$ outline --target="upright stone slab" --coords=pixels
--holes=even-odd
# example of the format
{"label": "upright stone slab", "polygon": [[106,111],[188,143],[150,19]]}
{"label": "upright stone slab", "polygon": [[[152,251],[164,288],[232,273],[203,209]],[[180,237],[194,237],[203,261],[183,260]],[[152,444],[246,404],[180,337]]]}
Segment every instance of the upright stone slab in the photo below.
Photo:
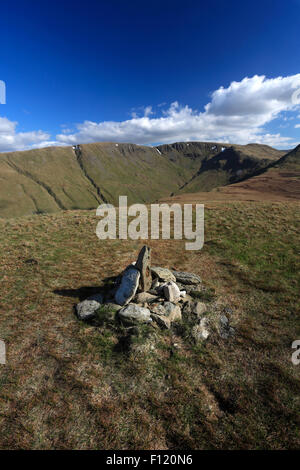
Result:
{"label": "upright stone slab", "polygon": [[138,256],[138,258],[135,267],[139,270],[140,274],[140,276],[139,287],[142,292],[146,292],[150,289],[152,284],[151,267],[151,248],[147,246],[144,246],[141,250]]}
{"label": "upright stone slab", "polygon": [[121,305],[125,305],[129,303],[136,293],[139,283],[140,276],[140,272],[133,266],[129,266],[124,272],[122,278],[121,283],[115,294],[115,300],[117,304]]}

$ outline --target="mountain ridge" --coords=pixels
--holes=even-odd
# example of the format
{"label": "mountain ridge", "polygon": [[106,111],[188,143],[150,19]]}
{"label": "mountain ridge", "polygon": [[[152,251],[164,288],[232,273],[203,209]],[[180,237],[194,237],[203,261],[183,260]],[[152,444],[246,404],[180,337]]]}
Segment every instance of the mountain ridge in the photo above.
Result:
{"label": "mountain ridge", "polygon": [[259,144],[240,145],[210,142],[179,142],[151,147],[128,143],[101,142],[74,146],[52,147],[24,151],[0,153],[0,217],[13,217],[38,213],[55,212],[61,210],[94,209],[102,202],[108,202],[117,205],[119,195],[127,195],[129,204],[137,202],[149,203],[170,195],[182,192],[209,191],[217,187],[226,185],[252,175],[256,171],[267,167],[270,162],[274,163],[284,156],[284,152]]}

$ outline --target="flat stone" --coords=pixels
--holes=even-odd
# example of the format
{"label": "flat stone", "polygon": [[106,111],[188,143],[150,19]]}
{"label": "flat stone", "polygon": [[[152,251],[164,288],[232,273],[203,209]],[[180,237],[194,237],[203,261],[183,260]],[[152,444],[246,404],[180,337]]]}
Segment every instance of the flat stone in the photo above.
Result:
{"label": "flat stone", "polygon": [[160,267],[151,267],[151,271],[154,276],[155,277],[162,281],[169,282],[167,281],[171,281],[175,282],[176,280],[175,276],[172,273],[169,269]]}
{"label": "flat stone", "polygon": [[166,316],[166,311],[163,305],[162,304],[158,304],[156,305],[151,305],[149,306],[151,311],[152,312],[158,315],[162,315]]}
{"label": "flat stone", "polygon": [[177,286],[179,287],[180,291],[185,290],[187,294],[189,294],[196,291],[204,291],[203,284],[189,284],[191,285],[180,283],[177,280],[176,282]]}
{"label": "flat stone", "polygon": [[176,271],[172,270],[172,273],[175,277],[176,281],[177,281],[185,285],[191,285],[198,284],[202,282],[200,277],[197,275],[193,273]]}
{"label": "flat stone", "polygon": [[208,329],[208,319],[206,318],[202,318],[199,324],[195,325],[192,329],[191,333],[193,337],[196,342],[200,342],[205,340],[209,337],[210,333]]}
{"label": "flat stone", "polygon": [[171,302],[175,302],[179,301],[180,297],[180,291],[178,287],[173,281],[169,282],[164,286],[164,290],[163,290],[165,298],[169,301]]}
{"label": "flat stone", "polygon": [[182,319],[182,316],[180,307],[179,306],[174,304],[171,302],[165,302],[163,306],[165,310],[166,314],[165,314],[169,319],[172,322],[170,323],[183,320]]}
{"label": "flat stone", "polygon": [[182,316],[180,307],[171,302],[164,302],[164,304],[159,304],[153,307],[150,306],[151,312],[161,317],[164,317],[168,319],[170,323],[182,320]]}
{"label": "flat stone", "polygon": [[141,292],[136,295],[135,299],[137,303],[152,302],[158,299],[158,296],[156,295],[152,295],[151,293],[145,292]]}
{"label": "flat stone", "polygon": [[76,305],[76,312],[79,319],[83,320],[87,320],[92,318],[95,317],[96,312],[98,308],[102,305],[103,301],[103,297],[102,294],[96,294],[92,296]]}
{"label": "flat stone", "polygon": [[135,296],[139,283],[140,276],[140,272],[133,266],[129,266],[124,272],[122,278],[121,283],[116,292],[115,296],[115,300],[117,304],[121,305],[125,305],[129,303],[131,299]]}
{"label": "flat stone", "polygon": [[140,274],[140,278],[139,285],[141,291],[144,292],[148,291],[151,287],[152,283],[151,268],[151,248],[145,245],[141,250],[138,256],[137,263],[136,261],[135,267],[139,270]]}
{"label": "flat stone", "polygon": [[170,319],[167,317],[163,315],[159,315],[154,313],[151,313],[151,317],[157,324],[160,328],[165,329],[170,329],[171,323]]}
{"label": "flat stone", "polygon": [[122,308],[118,313],[118,315],[123,323],[133,325],[139,323],[149,323],[153,320],[152,319],[150,315],[150,310],[147,308],[141,307],[135,304],[130,304],[125,307]]}

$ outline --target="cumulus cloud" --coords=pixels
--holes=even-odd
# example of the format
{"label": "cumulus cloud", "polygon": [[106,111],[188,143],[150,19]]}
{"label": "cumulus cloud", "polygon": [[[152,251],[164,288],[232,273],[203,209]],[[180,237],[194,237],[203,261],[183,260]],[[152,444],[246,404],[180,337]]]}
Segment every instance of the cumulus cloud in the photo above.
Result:
{"label": "cumulus cloud", "polygon": [[16,129],[18,123],[11,121],[5,117],[0,117],[0,152],[19,150],[24,150],[32,148],[44,147],[47,146],[52,145],[56,142],[49,140],[51,135],[47,133],[40,130],[36,131],[28,132],[17,132]]}
{"label": "cumulus cloud", "polygon": [[173,102],[167,110],[163,110],[161,117],[150,117],[153,113],[151,106],[145,108],[144,116],[138,117],[135,113],[131,119],[119,122],[113,121],[94,122],[87,120],[76,125],[76,132],[57,135],[57,140],[62,143],[67,144],[85,143],[98,141],[131,142],[142,144],[165,143],[176,141],[199,140],[208,140],[243,143],[253,142],[264,143],[276,146],[285,146],[293,143],[291,138],[282,136],[278,133],[272,134],[266,132],[264,126],[279,116],[281,112],[295,110],[299,104],[294,98],[295,93],[300,87],[300,74],[291,76],[268,79],[264,76],[255,75],[251,78],[246,77],[241,82],[232,82],[228,88],[221,87],[212,93],[211,100],[205,107],[203,111],[194,110],[188,106],[180,106],[178,102]]}
{"label": "cumulus cloud", "polygon": [[[234,81],[227,88],[221,87],[212,93],[210,101],[201,111],[194,109],[187,105],[182,106],[176,100],[165,110],[166,103],[160,103],[157,107],[157,115],[151,105],[132,111],[131,118],[123,121],[109,121],[95,122],[87,120],[75,126],[75,130],[63,128],[61,133],[57,135],[55,141],[48,133],[41,130],[23,133],[16,130],[17,123],[0,116],[0,151],[21,150],[52,145],[70,145],[100,141],[129,142],[140,144],[152,144],[194,140],[228,142],[245,144],[251,142],[265,143],[273,146],[286,148],[298,144],[292,138],[283,136],[279,133],[269,133],[265,127],[275,119],[279,119],[278,129],[282,120],[288,120],[282,113],[300,110],[300,74],[291,76],[269,79],[264,76],[247,77],[238,82]],[[296,123],[295,128],[300,127]]]}

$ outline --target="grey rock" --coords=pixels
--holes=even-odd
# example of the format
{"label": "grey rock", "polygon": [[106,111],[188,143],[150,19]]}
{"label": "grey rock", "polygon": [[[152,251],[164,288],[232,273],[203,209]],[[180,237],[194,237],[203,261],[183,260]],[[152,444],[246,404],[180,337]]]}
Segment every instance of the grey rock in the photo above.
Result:
{"label": "grey rock", "polygon": [[181,283],[176,281],[177,286],[179,287],[180,291],[184,290],[188,294],[190,294],[196,291],[201,291],[201,292],[205,290],[204,286],[201,284],[189,284],[191,285]]}
{"label": "grey rock", "polygon": [[233,311],[231,307],[226,306],[225,308],[224,306],[224,314],[228,315],[232,315],[233,313]]}
{"label": "grey rock", "polygon": [[149,303],[153,302],[158,299],[158,296],[156,295],[152,295],[151,293],[147,292],[141,292],[136,295],[135,299],[137,303],[142,303],[146,302]]}
{"label": "grey rock", "polygon": [[167,318],[168,319],[170,323],[182,320],[182,316],[180,307],[171,302],[164,302],[164,304],[159,304],[154,306],[150,306],[151,312],[161,317]]}
{"label": "grey rock", "polygon": [[145,245],[141,250],[138,256],[137,263],[136,261],[135,267],[139,270],[140,274],[140,278],[139,285],[141,291],[144,292],[148,291],[151,287],[152,283],[151,268],[151,249]]}
{"label": "grey rock", "polygon": [[195,302],[192,309],[193,313],[197,315],[198,318],[202,317],[202,316],[207,310],[207,305],[205,303],[201,302]]}
{"label": "grey rock", "polygon": [[202,282],[200,277],[197,275],[193,273],[176,271],[172,270],[172,273],[175,277],[177,282],[179,282],[185,285],[193,285],[198,284]]}
{"label": "grey rock", "polygon": [[219,332],[220,336],[224,339],[227,339],[235,334],[235,329],[230,326],[228,318],[224,315],[221,315],[219,321]]}
{"label": "grey rock", "polygon": [[166,316],[153,313],[151,313],[151,318],[157,323],[160,328],[165,329],[170,329],[171,323],[170,319],[167,317]]}
{"label": "grey rock", "polygon": [[158,278],[159,280],[164,281],[166,282],[171,281],[175,282],[176,280],[175,276],[172,273],[169,269],[160,267],[151,267],[151,271],[154,277]]}
{"label": "grey rock", "polygon": [[149,306],[151,311],[152,312],[158,315],[162,315],[166,316],[166,311],[163,305],[162,304],[158,304],[156,305],[151,305]]}
{"label": "grey rock", "polygon": [[122,308],[118,313],[118,315],[121,321],[126,324],[134,324],[132,325],[139,323],[148,323],[152,321],[150,314],[150,310],[146,308],[138,306],[135,304],[130,304],[125,307]]}
{"label": "grey rock", "polygon": [[90,319],[94,317],[98,308],[102,305],[103,299],[103,298],[102,294],[96,294],[83,301],[76,305],[76,311],[78,318],[82,320],[86,320]]}
{"label": "grey rock", "polygon": [[179,301],[180,297],[180,291],[178,287],[173,281],[169,282],[164,286],[164,294],[167,300],[171,302],[175,302]]}
{"label": "grey rock", "polygon": [[193,327],[191,332],[192,336],[196,342],[200,342],[207,339],[209,337],[210,333],[208,329],[208,324],[209,326],[208,319],[206,318],[202,318],[199,324],[198,324]]}
{"label": "grey rock", "polygon": [[225,327],[225,328],[229,326],[229,322],[228,318],[224,315],[221,315],[219,320],[220,324],[221,327]]}
{"label": "grey rock", "polygon": [[170,320],[171,322],[175,321],[179,321],[182,319],[181,310],[179,306],[171,302],[165,302],[163,305],[164,308],[166,313],[165,314]]}
{"label": "grey rock", "polygon": [[129,303],[136,293],[139,283],[140,273],[134,266],[130,266],[124,271],[121,283],[116,292],[115,296],[115,300],[117,304],[121,305],[125,305]]}

